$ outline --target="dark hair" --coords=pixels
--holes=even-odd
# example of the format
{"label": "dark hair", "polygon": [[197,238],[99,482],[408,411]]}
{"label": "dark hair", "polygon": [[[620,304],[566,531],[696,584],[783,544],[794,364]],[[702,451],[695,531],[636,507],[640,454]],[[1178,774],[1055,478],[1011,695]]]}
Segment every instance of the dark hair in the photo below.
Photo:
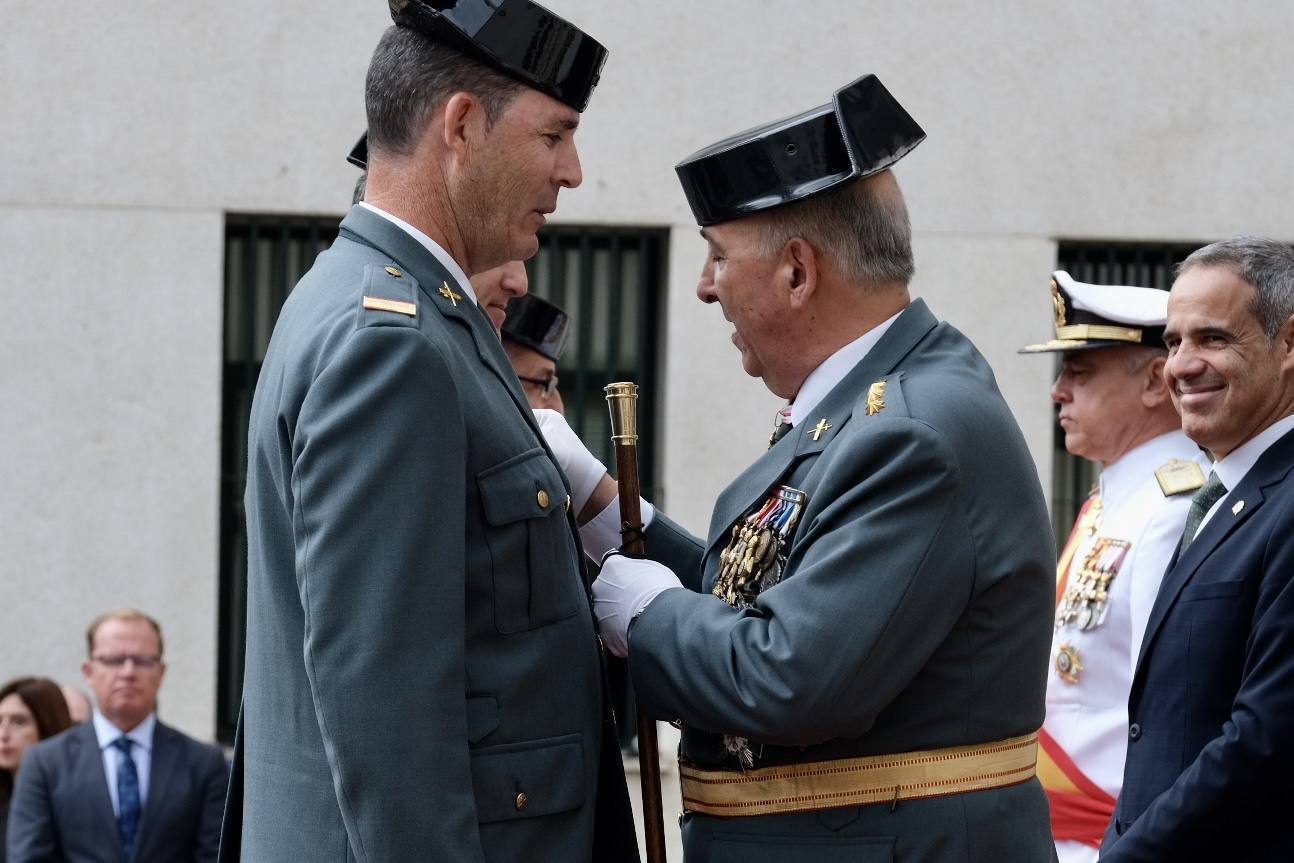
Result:
{"label": "dark hair", "polygon": [[469,92],[478,99],[485,114],[487,125],[493,124],[524,85],[450,47],[404,27],[392,26],[385,31],[376,48],[367,72],[365,95],[370,154],[374,151],[405,155],[412,151],[419,135],[436,109],[456,92]]}
{"label": "dark hair", "polygon": [[105,612],[94,619],[86,630],[87,657],[93,657],[95,636],[99,627],[104,623],[110,620],[129,622],[143,622],[149,624],[156,633],[158,640],[158,652],[160,656],[163,652],[163,637],[160,625],[154,618],[140,611],[134,609],[124,608]]}
{"label": "dark hair", "polygon": [[[39,739],[47,739],[73,726],[65,697],[59,685],[47,678],[33,677],[21,677],[10,681],[0,689],[0,702],[12,695],[17,695],[33,715]],[[6,770],[0,770],[0,800],[7,801],[12,792],[13,774]]]}
{"label": "dark hair", "polygon": [[915,271],[911,242],[911,229],[904,198],[889,170],[768,212],[765,225],[765,251],[774,255],[793,237],[803,238],[818,251],[829,256],[844,277],[855,283],[882,284],[899,282],[907,285]]}
{"label": "dark hair", "polygon": [[1256,290],[1250,310],[1262,328],[1269,344],[1274,342],[1279,331],[1294,313],[1294,248],[1271,239],[1252,236],[1238,236],[1230,239],[1210,244],[1191,253],[1175,270],[1175,278],[1192,268],[1206,266],[1223,266],[1229,268]]}

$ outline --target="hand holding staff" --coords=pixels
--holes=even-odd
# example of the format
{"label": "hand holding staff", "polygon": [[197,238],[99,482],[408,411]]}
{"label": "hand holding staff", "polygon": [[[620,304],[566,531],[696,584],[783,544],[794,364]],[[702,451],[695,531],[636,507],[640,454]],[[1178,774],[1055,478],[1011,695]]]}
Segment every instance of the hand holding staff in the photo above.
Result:
{"label": "hand holding staff", "polygon": [[[643,529],[640,513],[640,486],[636,456],[637,442],[637,385],[629,382],[607,384],[605,390],[611,417],[612,439],[616,455],[623,553],[633,557],[642,557],[644,553]],[[655,721],[639,710],[637,716],[638,741],[645,838],[648,863],[666,863],[658,748]]]}

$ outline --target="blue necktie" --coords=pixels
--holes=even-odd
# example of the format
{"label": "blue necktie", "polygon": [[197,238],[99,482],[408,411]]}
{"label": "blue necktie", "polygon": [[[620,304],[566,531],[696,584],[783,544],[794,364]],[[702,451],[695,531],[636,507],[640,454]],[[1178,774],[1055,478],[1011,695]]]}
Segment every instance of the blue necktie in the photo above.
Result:
{"label": "blue necktie", "polygon": [[117,769],[118,815],[117,820],[120,837],[128,860],[132,858],[138,830],[141,806],[139,782],[136,766],[131,755],[132,740],[124,736],[114,741],[112,745],[124,755]]}

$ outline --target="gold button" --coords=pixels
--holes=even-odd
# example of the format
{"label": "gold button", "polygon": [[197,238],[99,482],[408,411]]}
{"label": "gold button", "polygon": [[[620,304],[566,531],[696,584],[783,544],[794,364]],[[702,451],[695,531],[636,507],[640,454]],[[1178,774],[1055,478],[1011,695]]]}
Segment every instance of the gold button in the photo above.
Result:
{"label": "gold button", "polygon": [[402,272],[395,267],[391,266],[385,267],[385,271],[393,277],[395,278],[399,278],[402,276]]}
{"label": "gold button", "polygon": [[548,507],[550,503],[550,498],[547,491],[542,489],[538,491],[537,498],[538,505],[542,508]]}
{"label": "gold button", "polygon": [[520,811],[524,810],[528,804],[528,796],[525,792],[521,792],[516,795],[515,803],[516,809]]}

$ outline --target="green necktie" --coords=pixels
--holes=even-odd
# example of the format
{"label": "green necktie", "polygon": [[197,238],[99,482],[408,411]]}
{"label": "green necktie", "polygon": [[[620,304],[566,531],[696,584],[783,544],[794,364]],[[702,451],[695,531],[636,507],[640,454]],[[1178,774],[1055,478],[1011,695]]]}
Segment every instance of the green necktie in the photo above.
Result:
{"label": "green necktie", "polygon": [[1211,471],[1206,482],[1194,495],[1187,517],[1178,555],[1184,554],[1194,539],[1205,516],[1218,501],[1227,494],[1227,489],[1216,473]]}

